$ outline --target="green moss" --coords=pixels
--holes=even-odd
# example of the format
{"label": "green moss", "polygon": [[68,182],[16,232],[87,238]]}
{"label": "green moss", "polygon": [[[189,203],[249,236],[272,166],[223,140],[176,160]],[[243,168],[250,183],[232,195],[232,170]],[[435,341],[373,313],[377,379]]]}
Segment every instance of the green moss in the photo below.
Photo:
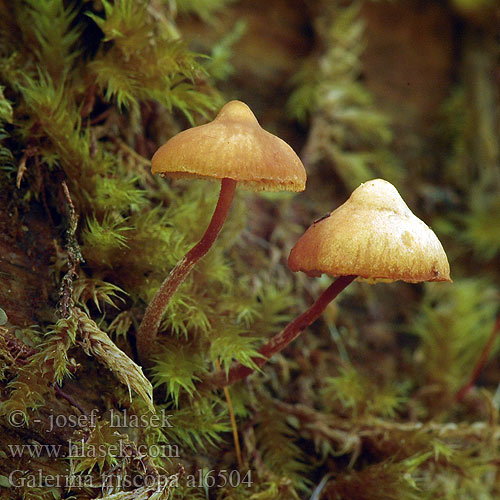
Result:
{"label": "green moss", "polygon": [[455,280],[453,287],[442,288],[428,283],[421,310],[412,323],[412,332],[422,338],[418,355],[421,360],[420,376],[429,383],[438,385],[440,389],[452,396],[468,379],[471,375],[473,367],[487,341],[495,322],[498,291],[484,279],[470,279]]}
{"label": "green moss", "polygon": [[403,409],[407,399],[406,393],[408,389],[403,383],[383,386],[380,382],[360,372],[353,367],[349,366],[341,369],[338,377],[330,377],[325,380],[325,386],[323,390],[322,399],[328,407],[334,408],[337,401],[341,403],[342,409],[347,411],[352,418],[357,418],[369,415],[392,418],[396,416],[399,410]]}
{"label": "green moss", "polygon": [[325,49],[319,58],[315,56],[305,60],[301,68],[294,76],[292,82],[296,88],[289,98],[288,107],[290,114],[304,123],[313,115],[306,154],[310,163],[316,164],[329,163],[333,165],[336,173],[351,191],[362,182],[380,176],[394,183],[402,181],[403,173],[389,147],[393,137],[389,118],[377,109],[372,95],[359,80],[362,72],[361,55],[363,46],[364,24],[360,16],[361,1],[344,6],[324,3],[323,13],[316,23],[318,41]]}

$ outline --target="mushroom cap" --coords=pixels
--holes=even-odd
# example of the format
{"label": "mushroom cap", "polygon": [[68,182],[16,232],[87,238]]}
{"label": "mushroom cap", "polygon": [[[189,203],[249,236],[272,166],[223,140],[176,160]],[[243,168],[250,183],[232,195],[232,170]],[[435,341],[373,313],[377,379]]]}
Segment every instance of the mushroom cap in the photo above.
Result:
{"label": "mushroom cap", "polygon": [[326,273],[333,276],[354,275],[372,281],[390,281],[401,280],[409,282],[436,281],[451,281],[449,264],[443,248],[434,232],[422,221],[411,212],[393,185],[383,179],[375,179],[362,184],[353,192],[348,200],[329,215],[315,222],[298,241],[291,251],[288,261],[291,271],[303,271],[312,276],[317,276]]}
{"label": "mushroom cap", "polygon": [[212,122],[183,131],[173,137],[157,150],[152,159],[152,172],[177,177],[197,177],[217,179],[231,178],[254,190],[277,191],[281,190],[300,191],[305,190],[306,174],[303,164],[290,146],[278,137],[262,129],[249,107],[241,101],[229,101],[219,112],[217,116]]}

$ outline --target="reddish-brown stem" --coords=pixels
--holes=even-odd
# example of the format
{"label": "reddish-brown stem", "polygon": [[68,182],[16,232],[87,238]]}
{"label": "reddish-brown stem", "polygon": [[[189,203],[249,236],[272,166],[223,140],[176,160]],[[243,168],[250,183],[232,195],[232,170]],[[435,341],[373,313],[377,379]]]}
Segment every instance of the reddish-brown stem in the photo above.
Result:
{"label": "reddish-brown stem", "polygon": [[497,334],[500,332],[500,314],[499,312],[495,323],[488,340],[479,358],[469,379],[467,383],[463,385],[457,393],[455,397],[456,401],[459,402],[463,400],[463,399],[475,383],[481,372],[486,362],[496,339]]}
{"label": "reddish-brown stem", "polygon": [[213,215],[209,225],[202,238],[177,264],[171,271],[147,308],[137,334],[136,340],[139,358],[145,364],[151,356],[162,316],[171,298],[179,286],[185,279],[198,260],[206,254],[216,239],[223,225],[232,202],[237,181],[225,177],[221,183],[220,195]]}
{"label": "reddish-brown stem", "polygon": [[78,401],[69,394],[62,390],[58,383],[54,383],[53,386],[55,390],[55,392],[68,402],[68,403],[76,408],[80,411],[82,415],[87,415],[87,413],[85,409],[78,403]]}
{"label": "reddish-brown stem", "polygon": [[[329,303],[354,280],[357,276],[341,276],[328,287],[320,296],[311,307],[291,322],[279,333],[272,338],[263,346],[257,351],[264,357],[253,358],[254,363],[259,367],[263,365],[275,354],[279,352],[300,335],[300,333],[315,321],[323,312]],[[203,382],[205,384],[221,388],[232,384],[246,377],[254,371],[253,369],[238,363],[231,368],[227,374],[224,372],[217,372],[208,376]]]}

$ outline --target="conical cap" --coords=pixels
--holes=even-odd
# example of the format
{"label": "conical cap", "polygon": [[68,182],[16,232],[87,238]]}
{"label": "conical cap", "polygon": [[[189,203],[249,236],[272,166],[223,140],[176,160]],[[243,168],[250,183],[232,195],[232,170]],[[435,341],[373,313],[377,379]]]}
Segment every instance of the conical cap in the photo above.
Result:
{"label": "conical cap", "polygon": [[300,191],[305,190],[306,174],[303,164],[290,146],[281,139],[262,129],[249,107],[241,101],[231,101],[224,106],[212,122],[183,131],[173,137],[158,149],[152,160],[152,172],[178,177],[229,178],[236,180],[248,188],[256,190],[277,191],[281,190]]}
{"label": "conical cap", "polygon": [[354,275],[371,280],[419,282],[426,281],[451,281],[449,264],[442,246],[434,232],[422,221],[411,212],[393,185],[383,179],[375,179],[360,185],[346,202],[326,217],[314,223],[299,240],[290,253],[288,263],[291,271],[302,271],[315,276],[325,273],[333,276]]}

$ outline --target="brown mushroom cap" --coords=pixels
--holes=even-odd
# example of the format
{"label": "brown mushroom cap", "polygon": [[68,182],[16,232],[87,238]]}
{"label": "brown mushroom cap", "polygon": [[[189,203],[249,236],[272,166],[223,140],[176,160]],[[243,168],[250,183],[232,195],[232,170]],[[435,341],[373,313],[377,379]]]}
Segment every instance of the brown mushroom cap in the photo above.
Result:
{"label": "brown mushroom cap", "polygon": [[290,253],[288,264],[292,271],[303,271],[310,275],[317,276],[324,273],[334,276],[355,275],[365,279],[390,281],[401,280],[409,282],[434,281],[451,281],[449,264],[442,246],[434,232],[411,212],[393,185],[383,179],[375,179],[360,185],[346,202],[326,217],[314,223],[299,240]]}
{"label": "brown mushroom cap", "polygon": [[157,150],[152,160],[152,172],[177,177],[197,177],[218,179],[227,178],[233,179],[247,187],[256,190],[277,191],[282,190],[301,191],[305,189],[306,173],[301,161],[291,147],[281,139],[262,129],[249,107],[241,101],[230,101],[221,110],[212,122],[183,131],[173,137]]}

